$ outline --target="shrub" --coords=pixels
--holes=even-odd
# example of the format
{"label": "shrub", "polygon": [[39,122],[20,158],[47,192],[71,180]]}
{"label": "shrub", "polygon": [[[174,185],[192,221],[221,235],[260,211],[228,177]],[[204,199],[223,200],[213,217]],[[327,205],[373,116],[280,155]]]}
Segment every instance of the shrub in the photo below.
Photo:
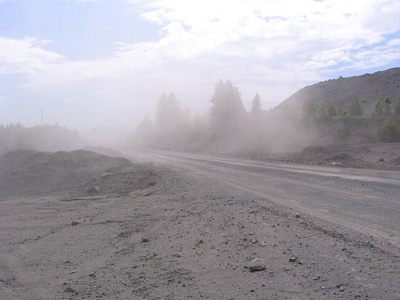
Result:
{"label": "shrub", "polygon": [[362,117],[363,114],[360,102],[356,99],[351,103],[351,104],[348,110],[349,116],[352,117]]}
{"label": "shrub", "polygon": [[317,105],[311,102],[309,102],[305,104],[303,110],[304,108],[304,114],[306,118],[315,118],[317,113]]}
{"label": "shrub", "polygon": [[327,108],[327,113],[329,117],[336,117],[337,115],[337,114],[336,110],[332,104],[329,104]]}
{"label": "shrub", "polygon": [[391,104],[392,102],[393,97],[391,96],[386,96],[384,99],[384,103],[387,104]]}
{"label": "shrub", "polygon": [[383,104],[381,99],[378,99],[375,103],[375,105],[371,115],[373,119],[374,118],[378,118],[376,119],[383,118],[384,114],[383,108]]}
{"label": "shrub", "polygon": [[339,118],[343,118],[347,116],[348,115],[348,111],[343,109],[339,107],[336,110],[337,117]]}
{"label": "shrub", "polygon": [[395,105],[393,111],[394,114],[398,116],[400,116],[400,100],[398,100]]}
{"label": "shrub", "polygon": [[323,117],[327,116],[327,103],[326,105],[325,101],[321,100],[318,104],[317,106],[317,110],[316,113],[318,118],[325,118]]}
{"label": "shrub", "polygon": [[386,122],[379,128],[377,133],[378,141],[386,143],[393,142],[400,142],[400,127],[397,121],[393,118],[391,119],[390,119]]}

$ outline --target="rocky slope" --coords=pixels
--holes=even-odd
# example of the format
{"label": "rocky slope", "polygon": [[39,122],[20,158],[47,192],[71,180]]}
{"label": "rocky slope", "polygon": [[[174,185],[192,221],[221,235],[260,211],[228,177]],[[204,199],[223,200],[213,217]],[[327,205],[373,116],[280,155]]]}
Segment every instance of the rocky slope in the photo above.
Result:
{"label": "rocky slope", "polygon": [[277,107],[279,109],[284,109],[291,106],[302,106],[308,102],[317,103],[322,100],[337,107],[347,109],[354,99],[358,99],[363,102],[362,107],[365,113],[371,112],[377,99],[383,99],[387,96],[392,96],[395,101],[400,98],[400,68],[393,68],[388,70],[378,72],[371,74],[367,74],[346,78],[341,77],[317,83],[303,88],[291,96]]}

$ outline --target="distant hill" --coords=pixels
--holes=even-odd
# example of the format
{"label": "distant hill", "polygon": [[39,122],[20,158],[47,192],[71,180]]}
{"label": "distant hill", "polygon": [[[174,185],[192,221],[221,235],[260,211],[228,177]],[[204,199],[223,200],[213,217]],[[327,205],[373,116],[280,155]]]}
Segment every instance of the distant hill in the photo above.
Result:
{"label": "distant hill", "polygon": [[337,79],[333,79],[305,87],[294,94],[277,106],[277,110],[285,109],[291,107],[296,107],[296,110],[299,111],[299,106],[303,107],[307,102],[317,103],[323,100],[328,104],[347,109],[355,98],[363,102],[362,107],[364,113],[370,114],[378,98],[383,99],[387,96],[392,96],[394,101],[398,100],[400,96],[400,68],[393,68],[388,70],[377,72],[372,74],[368,74],[346,78],[340,77]]}

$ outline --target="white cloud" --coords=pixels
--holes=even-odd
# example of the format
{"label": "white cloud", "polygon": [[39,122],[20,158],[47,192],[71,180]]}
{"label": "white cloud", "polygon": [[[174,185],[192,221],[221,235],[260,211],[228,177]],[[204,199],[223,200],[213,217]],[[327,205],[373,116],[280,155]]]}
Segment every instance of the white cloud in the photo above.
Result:
{"label": "white cloud", "polygon": [[388,42],[388,45],[391,46],[396,46],[400,45],[400,38],[396,38],[398,39],[393,39]]}
{"label": "white cloud", "polygon": [[[142,4],[142,17],[147,20],[162,25],[162,38],[157,42],[126,45],[118,45],[114,56],[102,61],[67,61],[57,54],[43,49],[44,41],[27,38],[21,41],[0,39],[0,60],[7,62],[9,71],[14,65],[15,71],[22,72],[45,66],[55,70],[69,74],[76,80],[95,77],[114,76],[128,72],[169,67],[171,63],[176,63],[175,67],[179,69],[179,63],[194,64],[197,68],[196,60],[201,61],[218,56],[220,67],[244,65],[254,62],[272,66],[275,70],[289,63],[303,63],[304,68],[321,68],[334,65],[343,61],[351,62],[351,51],[383,42],[386,34],[400,30],[399,23],[389,16],[400,15],[400,6],[399,2],[357,0],[353,1],[337,0],[316,1],[310,0],[298,1],[293,0],[275,1],[249,0],[233,0],[228,3],[222,0],[183,1],[177,0],[157,0],[153,1],[126,1]],[[369,21],[373,13],[375,22]],[[390,45],[397,45],[395,39]]]}
{"label": "white cloud", "polygon": [[27,37],[22,40],[10,39],[0,37],[0,63],[3,63],[0,67],[0,73],[23,73],[30,74],[41,71],[46,66],[63,61],[65,57],[53,52],[44,50],[42,47],[52,41],[42,40],[41,41],[31,37]]}
{"label": "white cloud", "polygon": [[[305,0],[233,0],[229,1],[219,0],[183,1],[177,0],[120,0],[136,7],[144,20],[160,26],[160,37],[158,41],[129,44],[117,42],[112,56],[100,60],[72,61],[58,54],[45,49],[48,42],[29,38],[18,40],[0,38],[0,73],[22,73],[28,75],[24,87],[31,90],[58,93],[72,90],[96,98],[97,104],[110,98],[114,101],[137,102],[137,106],[150,106],[154,109],[153,102],[142,102],[148,98],[156,101],[161,92],[173,90],[184,99],[192,99],[196,108],[206,107],[215,82],[221,78],[231,78],[241,89],[244,100],[252,98],[256,91],[260,92],[263,101],[270,103],[282,101],[298,88],[307,83],[324,79],[325,69],[363,69],[380,66],[400,58],[399,24],[400,2],[384,0],[327,0],[323,1]],[[388,38],[397,32],[397,38]]]}
{"label": "white cloud", "polygon": [[[206,55],[219,56],[228,63],[232,63],[231,58],[245,59],[250,57],[254,60],[280,68],[289,62],[296,63],[303,61],[304,68],[322,68],[336,65],[345,62],[351,63],[351,50],[356,50],[366,46],[371,46],[385,41],[385,35],[399,31],[400,27],[395,16],[400,14],[400,5],[393,1],[345,1],[341,0],[313,1],[288,1],[234,0],[227,3],[221,0],[203,1],[149,1],[146,6],[148,11],[141,15],[145,19],[163,26],[164,37],[156,45],[161,48],[153,54],[160,57],[167,57],[178,61],[196,58]],[[386,21],[375,22],[382,19]]]}

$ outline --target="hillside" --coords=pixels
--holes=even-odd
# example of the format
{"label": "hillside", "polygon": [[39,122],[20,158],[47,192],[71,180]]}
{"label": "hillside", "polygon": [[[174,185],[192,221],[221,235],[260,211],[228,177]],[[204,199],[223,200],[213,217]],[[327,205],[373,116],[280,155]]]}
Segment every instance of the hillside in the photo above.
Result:
{"label": "hillside", "polygon": [[294,106],[297,107],[302,106],[307,102],[317,103],[323,100],[328,104],[345,109],[348,109],[352,101],[356,98],[363,102],[362,107],[363,111],[367,114],[371,113],[375,103],[379,98],[383,100],[387,96],[392,96],[395,101],[400,98],[400,68],[393,68],[388,70],[378,72],[371,74],[367,74],[346,78],[341,77],[317,83],[303,88],[295,93],[277,107],[277,109],[283,109]]}
{"label": "hillside", "polygon": [[[281,132],[291,127],[291,135],[285,138],[302,147],[302,150],[297,150],[294,146],[282,151],[274,153],[263,148],[258,151],[250,151],[240,155],[257,159],[289,162],[293,163],[358,168],[369,168],[391,170],[400,170],[400,117],[397,104],[400,100],[400,68],[394,68],[388,70],[354,77],[334,79],[307,86],[292,95],[273,110],[279,120],[284,117],[285,122],[274,128],[280,135],[278,139],[273,139],[274,143],[281,142],[286,136]],[[349,115],[347,111],[355,98],[360,102],[362,115]],[[378,99],[384,100],[388,95],[392,101],[383,101],[379,115],[375,106]],[[327,107],[331,104],[334,108],[334,114],[329,114]],[[319,105],[322,100],[327,105]],[[307,106],[307,111],[304,104],[315,104]],[[312,112],[309,107],[315,107]]]}

